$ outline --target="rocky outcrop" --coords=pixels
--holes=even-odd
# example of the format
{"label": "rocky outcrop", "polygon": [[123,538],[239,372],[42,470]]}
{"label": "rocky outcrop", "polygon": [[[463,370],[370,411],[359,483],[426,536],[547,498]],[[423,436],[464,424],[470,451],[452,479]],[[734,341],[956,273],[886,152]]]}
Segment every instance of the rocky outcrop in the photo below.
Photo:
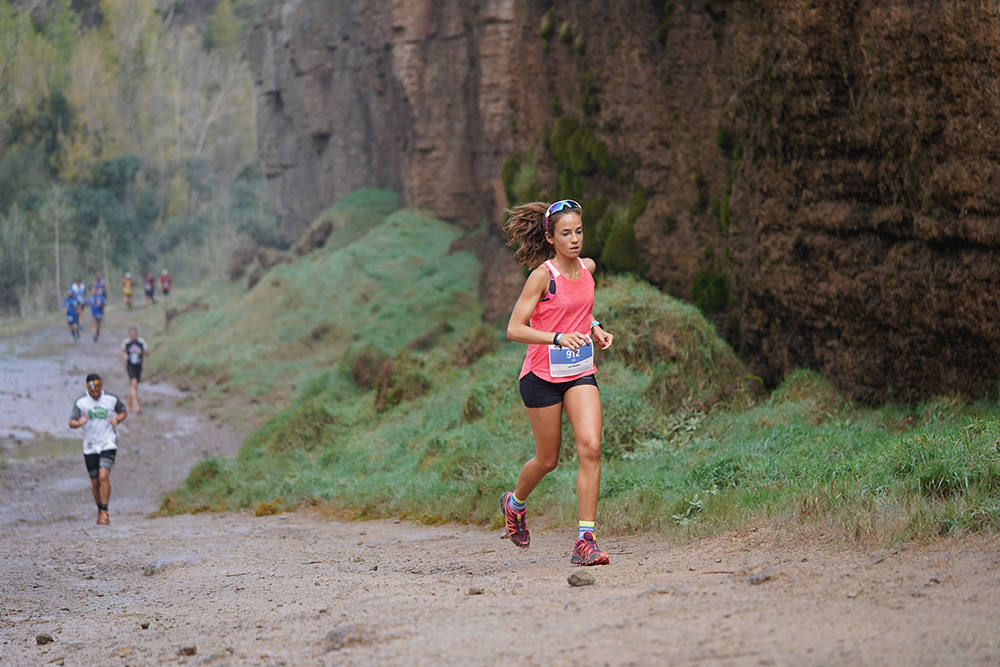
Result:
{"label": "rocky outcrop", "polygon": [[[750,3],[710,0],[590,2],[507,0],[372,0],[283,0],[250,33],[248,52],[257,79],[259,139],[274,202],[290,237],[297,238],[325,206],[361,185],[377,185],[400,191],[405,204],[428,208],[471,229],[486,225],[494,232],[509,191],[499,177],[508,158],[518,155],[521,179],[534,178],[541,196],[572,195],[605,205],[607,221],[617,214],[638,251],[635,268],[657,285],[702,305],[761,375],[773,384],[798,365],[822,369],[853,399],[908,399],[955,390],[977,395],[994,388],[1000,373],[1000,308],[998,91],[1000,11],[994,3],[802,0]],[[479,250],[486,260],[482,290],[491,317],[499,317],[515,298],[521,275],[495,241]],[[578,143],[601,146],[612,157],[600,168],[572,154],[566,164],[550,134],[560,117],[585,130]]]}
{"label": "rocky outcrop", "polygon": [[750,30],[733,112],[746,149],[734,219],[740,221],[729,245],[737,256],[731,273],[740,284],[743,340],[758,366],[773,380],[795,364],[821,368],[853,397],[865,400],[908,399],[957,390],[976,395],[995,389],[1000,367],[1000,113],[1000,42],[1000,9],[996,3],[936,2],[855,2],[848,11],[841,2],[801,3],[786,1],[776,8],[743,17]]}
{"label": "rocky outcrop", "polygon": [[498,166],[511,149],[508,64],[514,5],[512,0],[472,3],[455,0],[440,2],[336,2],[297,0],[278,3],[267,21],[252,28],[247,49],[257,80],[260,149],[278,211],[290,236],[302,232],[321,209],[360,186],[381,186],[402,192],[403,204],[434,209],[439,216],[472,226],[466,216],[474,215],[476,224],[493,212],[494,202],[481,199],[498,173]]}

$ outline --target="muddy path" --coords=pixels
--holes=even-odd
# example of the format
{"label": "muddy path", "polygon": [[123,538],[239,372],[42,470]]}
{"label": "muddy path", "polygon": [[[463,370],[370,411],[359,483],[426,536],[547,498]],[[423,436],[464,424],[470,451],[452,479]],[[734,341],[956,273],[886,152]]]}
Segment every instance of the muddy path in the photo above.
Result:
{"label": "muddy path", "polygon": [[319,507],[267,518],[241,513],[149,518],[163,494],[183,480],[191,464],[210,454],[234,455],[241,436],[197,413],[197,401],[163,382],[143,384],[144,411],[124,424],[118,461],[113,471],[112,526],[98,526],[77,438],[64,424],[87,371],[102,372],[112,393],[127,387],[115,347],[125,333],[117,331],[96,345],[86,338],[74,346],[61,328],[27,337],[0,341],[0,395],[5,403],[0,426],[0,664],[491,664],[998,664],[1000,654],[1000,537],[983,535],[885,550],[846,548],[796,537],[767,526],[676,546],[651,536],[599,536],[613,564],[592,570],[594,585],[572,588],[567,582],[571,541],[565,528],[534,524],[531,550],[516,550],[495,531],[455,525],[429,527],[396,521],[346,522]]}

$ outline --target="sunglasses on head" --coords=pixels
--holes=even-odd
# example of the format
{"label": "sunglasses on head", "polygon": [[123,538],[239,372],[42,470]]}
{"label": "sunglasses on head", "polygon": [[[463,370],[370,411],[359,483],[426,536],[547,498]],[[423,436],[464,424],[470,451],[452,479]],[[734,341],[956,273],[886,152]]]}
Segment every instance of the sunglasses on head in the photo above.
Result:
{"label": "sunglasses on head", "polygon": [[102,385],[101,380],[92,380],[87,382],[88,387],[91,389],[97,390],[101,389]]}
{"label": "sunglasses on head", "polygon": [[581,206],[578,202],[568,199],[555,202],[549,206],[545,214],[545,229],[547,233],[549,229],[548,221],[550,216],[565,210],[582,210]]}

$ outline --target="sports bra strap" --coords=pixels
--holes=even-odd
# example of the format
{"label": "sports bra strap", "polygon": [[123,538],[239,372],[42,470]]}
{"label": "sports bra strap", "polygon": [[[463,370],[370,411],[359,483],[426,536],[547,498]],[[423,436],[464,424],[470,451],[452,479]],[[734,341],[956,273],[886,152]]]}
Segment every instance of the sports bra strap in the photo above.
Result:
{"label": "sports bra strap", "polygon": [[558,276],[561,275],[557,268],[554,265],[551,260],[546,260],[544,263],[551,276],[553,279]]}

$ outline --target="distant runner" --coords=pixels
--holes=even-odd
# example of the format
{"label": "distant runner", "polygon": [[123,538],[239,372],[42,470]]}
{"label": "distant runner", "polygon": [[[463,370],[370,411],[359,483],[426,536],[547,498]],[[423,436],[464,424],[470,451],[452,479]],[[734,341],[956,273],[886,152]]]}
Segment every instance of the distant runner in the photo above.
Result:
{"label": "distant runner", "polygon": [[100,274],[95,274],[95,280],[92,289],[94,294],[101,294],[107,297],[107,290],[106,285]]}
{"label": "distant runner", "polygon": [[93,293],[87,300],[87,304],[91,306],[91,313],[93,321],[93,341],[97,342],[99,335],[104,314],[104,310],[106,302],[106,298],[103,292],[97,292],[96,284]]}
{"label": "distant runner", "polygon": [[127,413],[125,407],[117,396],[103,391],[101,377],[95,373],[86,376],[87,393],[75,400],[69,421],[69,428],[82,428],[84,461],[91,481],[92,493],[98,509],[97,524],[105,525],[110,523],[108,508],[111,489],[109,475],[116,458],[117,448],[117,437],[116,426],[126,419]]}
{"label": "distant runner", "polygon": [[146,341],[138,335],[137,328],[133,327],[129,329],[129,337],[122,342],[121,355],[126,365],[126,371],[130,380],[130,396],[126,403],[127,409],[134,409],[137,414],[142,412],[138,398],[138,385],[141,380],[143,361],[149,353]]}
{"label": "distant runner", "polygon": [[143,278],[144,282],[144,288],[146,303],[147,306],[156,303],[155,296],[155,290],[156,282],[154,276],[150,273],[146,273]]}
{"label": "distant runner", "polygon": [[170,289],[172,284],[172,279],[167,270],[168,269],[163,269],[160,276],[159,280],[161,289],[165,298],[169,296]]}
{"label": "distant runner", "polygon": [[80,278],[71,285],[70,290],[75,300],[77,309],[77,317],[78,321],[82,321],[82,317],[86,294],[86,286]]}
{"label": "distant runner", "polygon": [[79,322],[79,314],[75,297],[72,290],[67,293],[67,297],[63,300],[63,305],[66,309],[65,313],[70,332],[74,342],[78,340],[80,335]]}
{"label": "distant runner", "polygon": [[129,272],[126,272],[122,281],[121,282],[121,290],[123,297],[124,304],[127,310],[132,310],[132,300],[135,284]]}

